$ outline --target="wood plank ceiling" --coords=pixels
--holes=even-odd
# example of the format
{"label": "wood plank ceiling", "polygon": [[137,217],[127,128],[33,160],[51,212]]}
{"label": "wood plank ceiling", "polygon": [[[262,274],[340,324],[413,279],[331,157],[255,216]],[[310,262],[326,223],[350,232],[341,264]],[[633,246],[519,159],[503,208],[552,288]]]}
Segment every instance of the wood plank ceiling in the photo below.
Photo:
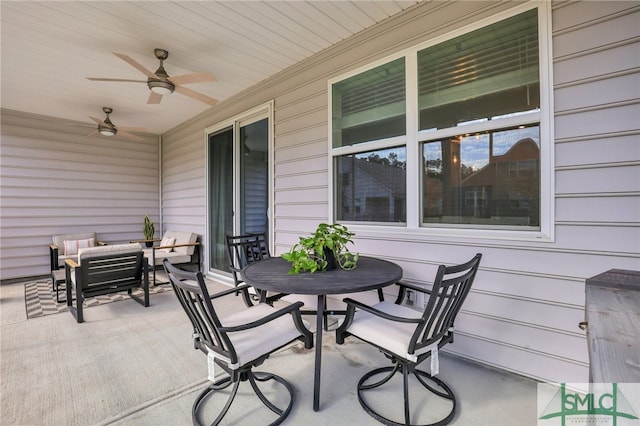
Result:
{"label": "wood plank ceiling", "polygon": [[98,77],[145,80],[146,76],[113,53],[126,54],[153,72],[160,64],[153,54],[154,48],[166,49],[170,55],[163,65],[170,76],[202,72],[212,73],[218,80],[214,82],[184,84],[187,88],[222,101],[308,57],[415,4],[415,1],[160,1],[76,1],[68,2],[46,1],[0,1],[1,57],[1,105],[4,109],[28,112],[95,126],[87,116],[103,118],[102,106],[115,108],[111,118],[117,126],[143,127],[155,134],[163,133],[212,106],[178,93],[164,96],[159,104],[147,104],[150,89],[143,83],[89,81],[86,77]]}

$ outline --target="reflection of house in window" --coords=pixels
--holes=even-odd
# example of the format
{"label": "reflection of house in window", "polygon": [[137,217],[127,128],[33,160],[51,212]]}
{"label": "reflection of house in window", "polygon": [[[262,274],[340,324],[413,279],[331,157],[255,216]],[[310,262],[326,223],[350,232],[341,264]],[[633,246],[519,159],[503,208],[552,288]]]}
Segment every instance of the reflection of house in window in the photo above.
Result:
{"label": "reflection of house in window", "polygon": [[539,222],[539,147],[531,138],[525,138],[514,144],[508,151],[501,155],[491,157],[489,164],[461,181],[461,190],[465,201],[463,216],[500,218],[501,224],[511,224],[537,226]]}
{"label": "reflection of house in window", "polygon": [[472,211],[472,216],[477,217],[482,217],[487,215],[486,211],[488,205],[487,201],[488,195],[487,189],[483,187],[479,190],[464,190],[465,204],[465,211],[467,212]]}
{"label": "reflection of house in window", "polygon": [[342,214],[342,220],[351,220],[381,222],[406,222],[406,171],[399,167],[351,157],[350,159],[341,162],[342,197],[339,201]]}
{"label": "reflection of house in window", "polygon": [[426,176],[424,182],[424,212],[426,217],[438,217],[443,215],[443,184],[441,178],[437,178],[429,176]]}

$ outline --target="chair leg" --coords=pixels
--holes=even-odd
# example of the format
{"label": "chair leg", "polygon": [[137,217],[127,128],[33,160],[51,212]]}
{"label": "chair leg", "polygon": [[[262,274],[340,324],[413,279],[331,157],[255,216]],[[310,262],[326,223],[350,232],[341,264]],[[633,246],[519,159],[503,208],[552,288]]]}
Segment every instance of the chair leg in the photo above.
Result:
{"label": "chair leg", "polygon": [[[194,426],[199,426],[207,423],[200,422],[198,414],[200,407],[206,396],[213,392],[227,388],[232,383],[230,377],[226,377],[215,382],[204,389],[196,399],[192,407],[192,421]],[[211,425],[218,425],[230,407],[233,400],[237,393],[238,387],[240,382],[236,381],[233,385],[231,392],[221,412]]]}
{"label": "chair leg", "polygon": [[404,407],[404,412],[405,424],[410,424],[410,420],[409,389],[408,383],[409,379],[408,374],[409,374],[407,365],[402,366],[403,380],[403,385]]}
{"label": "chair leg", "polygon": [[[280,424],[288,415],[293,407],[294,399],[293,389],[289,383],[279,376],[269,373],[257,373],[259,372],[249,374],[249,381],[256,394],[263,403],[266,406],[275,413],[279,415],[278,420],[271,424],[275,425]],[[255,381],[265,382],[269,380],[274,380],[283,385],[288,391],[290,395],[289,404],[285,410],[280,409],[270,402],[258,387]]]}
{"label": "chair leg", "polygon": [[[72,314],[76,319],[77,323],[81,323],[84,322],[83,315],[83,306],[84,298],[82,292],[82,288],[81,286],[77,281],[76,286],[76,307],[74,310],[70,297],[68,297],[68,303],[69,309]],[[69,296],[69,291],[68,294]]]}
{"label": "chair leg", "polygon": [[[270,373],[258,372],[254,373],[248,370],[247,378],[256,395],[265,406],[278,415],[277,419],[269,424],[272,425],[280,425],[290,413],[294,402],[294,396],[293,389],[289,383],[281,377]],[[230,377],[224,377],[205,388],[194,402],[192,409],[192,420],[194,425],[208,424],[210,423],[203,423],[199,417],[199,412],[208,395],[224,389],[233,383],[233,386],[224,406],[216,418],[210,425],[218,425],[229,410],[236,396],[240,384],[242,380],[232,382]],[[258,386],[257,382],[266,382],[270,380],[273,380],[281,384],[289,394],[289,403],[286,408],[282,409],[274,405],[264,394]]]}
{"label": "chair leg", "polygon": [[131,298],[144,307],[149,307],[149,294],[148,287],[143,287],[143,294],[142,298],[134,294],[133,293],[133,289],[129,289],[128,288],[127,293]]}
{"label": "chair leg", "polygon": [[[60,279],[56,276],[56,272],[59,270],[55,270],[51,272],[52,286],[53,290],[56,294],[56,302],[59,303],[66,303],[66,299],[60,299],[60,292],[65,290],[61,290],[61,284],[64,284],[66,280],[64,279]],[[64,268],[60,270],[64,271]]]}
{"label": "chair leg", "polygon": [[[421,424],[421,426],[442,426],[451,422],[454,418],[457,406],[457,402],[453,391],[441,380],[423,371],[413,368],[408,364],[397,363],[396,365],[376,369],[365,374],[359,381],[357,387],[358,398],[361,405],[366,412],[378,421],[386,425],[401,426],[407,426],[418,425],[415,423],[411,423],[411,412],[409,403],[410,399],[409,394],[409,380],[410,376],[414,376],[420,385],[433,394],[448,401],[451,406],[449,413],[439,420],[432,423]],[[400,422],[387,418],[372,408],[370,404],[366,401],[363,395],[365,391],[377,388],[388,382],[396,373],[402,371],[403,403],[404,421]],[[376,381],[369,383],[370,379],[381,374],[385,374],[382,378]]]}
{"label": "chair leg", "polygon": [[154,266],[150,267],[153,269],[152,272],[152,286],[155,287],[161,285],[168,284],[171,282],[169,281],[164,281],[158,282],[156,278],[156,267]]}

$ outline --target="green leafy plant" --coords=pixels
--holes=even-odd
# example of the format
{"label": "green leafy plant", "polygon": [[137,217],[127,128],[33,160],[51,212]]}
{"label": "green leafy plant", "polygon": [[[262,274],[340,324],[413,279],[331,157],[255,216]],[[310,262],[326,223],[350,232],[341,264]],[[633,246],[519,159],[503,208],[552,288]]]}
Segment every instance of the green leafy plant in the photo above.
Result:
{"label": "green leafy plant", "polygon": [[155,228],[154,223],[147,214],[144,217],[143,232],[144,238],[147,240],[151,240],[154,238]]}
{"label": "green leafy plant", "polygon": [[[291,274],[296,274],[302,271],[308,271],[312,273],[318,271],[323,271],[337,267],[347,270],[356,269],[359,253],[351,253],[347,247],[349,243],[353,244],[352,238],[355,234],[349,231],[346,226],[338,224],[332,224],[320,223],[313,235],[306,237],[300,237],[300,241],[292,247],[289,252],[282,254],[282,258],[292,263],[292,267],[289,272]],[[335,265],[331,264],[335,261]]]}

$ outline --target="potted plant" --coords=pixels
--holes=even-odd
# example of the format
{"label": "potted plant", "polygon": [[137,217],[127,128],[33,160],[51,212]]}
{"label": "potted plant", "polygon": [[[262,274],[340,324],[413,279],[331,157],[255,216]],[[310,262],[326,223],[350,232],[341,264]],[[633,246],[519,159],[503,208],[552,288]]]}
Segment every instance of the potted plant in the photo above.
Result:
{"label": "potted plant", "polygon": [[331,224],[321,223],[310,237],[300,237],[300,241],[292,247],[289,252],[282,254],[282,258],[292,263],[292,267],[289,273],[296,274],[302,271],[308,271],[312,272],[329,270],[339,268],[350,270],[356,268],[359,255],[358,253],[351,253],[346,245],[353,242],[351,238],[356,234],[349,231],[346,226],[339,224]]}
{"label": "potted plant", "polygon": [[155,230],[154,222],[152,221],[148,215],[144,215],[143,231],[144,239],[147,240],[145,243],[147,247],[152,247],[153,245],[153,241]]}

